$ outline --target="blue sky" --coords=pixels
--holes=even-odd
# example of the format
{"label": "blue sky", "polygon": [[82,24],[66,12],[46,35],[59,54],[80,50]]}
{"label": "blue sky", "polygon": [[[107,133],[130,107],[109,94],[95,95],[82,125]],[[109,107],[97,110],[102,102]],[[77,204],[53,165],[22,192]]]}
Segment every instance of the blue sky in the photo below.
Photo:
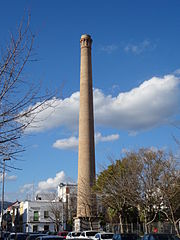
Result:
{"label": "blue sky", "polygon": [[[77,181],[77,172],[78,154],[77,150],[78,138],[78,120],[80,69],[80,48],[79,41],[82,34],[87,33],[93,38],[92,53],[95,123],[96,141],[96,166],[97,174],[108,161],[109,156],[115,159],[120,158],[125,150],[135,150],[141,147],[149,147],[178,151],[172,136],[179,136],[179,130],[173,126],[175,120],[179,119],[179,109],[180,91],[179,87],[180,73],[180,1],[154,0],[150,1],[94,0],[90,1],[72,0],[60,1],[26,0],[12,1],[8,0],[1,3],[0,27],[1,31],[1,47],[5,44],[9,36],[9,32],[14,32],[24,13],[25,8],[31,11],[31,30],[37,34],[34,48],[38,61],[33,63],[27,68],[25,73],[31,81],[37,82],[41,81],[43,88],[58,89],[60,97],[56,98],[56,107],[54,112],[43,112],[38,118],[44,120],[36,131],[30,128],[22,140],[23,145],[28,147],[26,152],[22,154],[20,161],[15,162],[15,166],[24,169],[20,171],[13,171],[6,176],[5,199],[15,201],[16,199],[23,200],[25,196],[32,197],[36,191],[47,191],[55,189],[60,181]],[[50,114],[50,118],[45,118]]]}

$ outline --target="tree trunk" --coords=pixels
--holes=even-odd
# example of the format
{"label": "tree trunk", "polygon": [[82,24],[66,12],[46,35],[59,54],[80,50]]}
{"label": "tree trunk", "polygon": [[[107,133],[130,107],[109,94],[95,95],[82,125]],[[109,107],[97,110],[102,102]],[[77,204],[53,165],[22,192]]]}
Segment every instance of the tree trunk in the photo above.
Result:
{"label": "tree trunk", "polygon": [[89,217],[90,230],[93,230],[92,221],[91,217],[90,219]]}
{"label": "tree trunk", "polygon": [[122,216],[123,215],[119,214],[119,218],[120,228],[120,232],[123,233],[124,233],[123,229],[122,220]]}
{"label": "tree trunk", "polygon": [[177,224],[174,220],[173,222],[174,226],[177,236],[180,237],[179,228],[178,230]]}
{"label": "tree trunk", "polygon": [[149,233],[148,232],[147,225],[147,218],[145,213],[144,218],[145,230],[145,234]]}

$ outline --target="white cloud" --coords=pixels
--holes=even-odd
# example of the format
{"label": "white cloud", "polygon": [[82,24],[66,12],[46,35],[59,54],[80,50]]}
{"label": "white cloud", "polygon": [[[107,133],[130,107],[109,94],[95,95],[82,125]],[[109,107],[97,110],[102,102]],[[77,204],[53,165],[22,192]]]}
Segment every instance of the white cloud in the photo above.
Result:
{"label": "white cloud", "polygon": [[56,141],[53,145],[54,148],[63,149],[76,149],[78,146],[78,138],[74,137],[69,137],[71,138],[60,139]]}
{"label": "white cloud", "polygon": [[100,134],[99,132],[95,134],[95,139],[96,143],[101,142],[105,142],[114,141],[119,139],[119,134],[114,134],[106,136],[102,136],[101,133]]}
{"label": "white cloud", "polygon": [[17,176],[15,175],[10,175],[12,176],[8,176],[7,175],[6,180],[13,181],[17,180]]}
{"label": "white cloud", "polygon": [[51,100],[47,101],[46,105],[51,107],[46,108],[44,106],[45,110],[39,112],[35,119],[34,123],[29,126],[26,130],[26,131],[31,132],[39,132],[50,129],[55,128],[59,126],[65,126],[71,129],[77,128],[78,121],[79,103],[79,92],[74,92],[69,98],[61,99],[54,98]]}
{"label": "white cloud", "polygon": [[44,192],[48,191],[57,190],[58,185],[62,182],[67,183],[67,182],[71,182],[72,184],[72,181],[65,175],[64,171],[59,171],[61,172],[58,172],[54,178],[48,178],[48,179],[44,181],[40,181],[38,184],[38,188],[37,192]]}
{"label": "white cloud", "polygon": [[27,184],[26,184],[20,188],[20,193],[26,193],[32,191],[34,187],[34,184],[33,183],[29,183]]}
{"label": "white cloud", "polygon": [[116,97],[109,96],[105,96],[100,90],[95,90],[94,92],[95,114],[96,124],[102,125],[118,129],[125,129],[129,131],[134,132],[147,129],[163,124],[167,123],[171,119],[173,115],[179,113],[179,102],[180,98],[179,83],[179,78],[172,75],[167,75],[162,78],[154,77],[148,80],[143,83],[138,87],[133,89],[129,92],[121,93]]}
{"label": "white cloud", "polygon": [[[139,86],[133,89],[128,92],[120,93],[115,98],[110,95],[106,95],[99,89],[94,89],[94,112],[96,125],[101,126],[106,126],[115,129],[120,129],[127,130],[132,133],[135,133],[141,130],[145,130],[162,124],[166,124],[171,120],[173,116],[179,112],[180,89],[179,88],[180,79],[173,75],[167,75],[161,78],[159,77],[153,77],[150,79],[145,81]],[[77,129],[78,125],[79,99],[79,91],[64,100],[60,99],[55,100],[51,109],[47,109],[39,114],[37,124],[35,128],[31,127],[28,131],[44,131],[52,128],[65,126],[70,129]],[[72,138],[71,141],[72,145],[77,140]]]}
{"label": "white cloud", "polygon": [[128,135],[133,137],[137,135],[139,133],[136,131],[132,130],[130,131],[129,131]]}
{"label": "white cloud", "polygon": [[[5,175],[5,181],[16,181],[17,180],[17,176],[15,175],[11,175],[9,176],[6,172]],[[2,174],[0,174],[0,182],[2,182]]]}
{"label": "white cloud", "polygon": [[110,45],[101,46],[100,45],[99,50],[107,53],[110,54],[118,49],[118,46],[114,44],[112,44]]}
{"label": "white cloud", "polygon": [[127,52],[130,52],[134,54],[140,54],[145,51],[148,50],[153,50],[155,47],[155,45],[153,45],[149,42],[151,41],[145,40],[144,41],[138,44],[129,44],[123,49]]}
{"label": "white cloud", "polygon": [[[47,178],[46,180],[41,181],[38,183],[37,184],[31,183],[24,184],[24,185],[20,187],[18,195],[18,199],[21,199],[23,202],[23,199],[27,198],[29,199],[33,199],[33,196],[34,198],[36,194],[41,193],[45,193],[52,192],[56,191],[58,186],[61,182],[66,183],[74,183],[72,179],[71,179],[65,175],[64,171],[59,171],[61,172],[56,173],[56,176],[51,178]],[[14,193],[13,193],[14,195],[16,194]]]}
{"label": "white cloud", "polygon": [[[53,145],[54,148],[63,149],[67,150],[72,149],[70,150],[77,149],[78,147],[78,141],[79,141],[77,137],[69,137],[71,138],[60,139],[56,141]],[[114,141],[118,139],[119,139],[119,135],[118,134],[114,134],[106,136],[102,136],[101,133],[96,133],[95,136],[95,141],[96,143],[101,142],[105,142]]]}
{"label": "white cloud", "polygon": [[180,69],[176,69],[173,73],[173,74],[178,75],[180,75]]}

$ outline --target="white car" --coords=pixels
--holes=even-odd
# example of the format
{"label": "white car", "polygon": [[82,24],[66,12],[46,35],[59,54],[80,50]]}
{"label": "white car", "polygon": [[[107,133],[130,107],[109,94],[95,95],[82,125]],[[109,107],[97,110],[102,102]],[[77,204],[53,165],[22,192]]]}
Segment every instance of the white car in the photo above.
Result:
{"label": "white car", "polygon": [[90,230],[88,231],[82,231],[80,236],[78,237],[83,238],[85,238],[94,239],[95,235],[99,232],[94,230]]}
{"label": "white car", "polygon": [[94,236],[94,238],[92,239],[97,240],[112,240],[113,238],[114,233],[102,232],[98,233]]}
{"label": "white car", "polygon": [[81,232],[71,231],[73,232],[70,232],[67,234],[66,239],[70,239],[77,238],[80,236]]}

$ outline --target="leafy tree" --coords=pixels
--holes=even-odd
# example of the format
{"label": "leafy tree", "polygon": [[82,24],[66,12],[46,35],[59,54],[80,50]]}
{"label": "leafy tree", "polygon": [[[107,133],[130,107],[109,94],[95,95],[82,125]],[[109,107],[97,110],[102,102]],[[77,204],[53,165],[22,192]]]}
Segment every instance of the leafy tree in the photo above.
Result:
{"label": "leafy tree", "polygon": [[179,172],[176,165],[174,163],[174,158],[172,154],[167,154],[163,151],[159,150],[145,149],[143,148],[136,152],[128,152],[123,158],[112,163],[98,175],[96,183],[95,189],[101,198],[102,203],[107,207],[107,210],[113,219],[118,214],[121,231],[123,233],[123,221],[131,218],[128,216],[132,209],[138,210],[140,220],[145,223],[145,232],[148,232],[148,227],[152,222],[156,220],[159,212],[163,212],[170,221],[174,224],[177,234],[178,234],[177,224],[179,220],[179,214],[180,210],[179,203],[180,194],[179,185]]}
{"label": "leafy tree", "polygon": [[[137,198],[138,194],[138,185],[137,187],[138,182],[137,175],[133,174],[133,172],[138,165],[136,165],[136,161],[137,159],[133,155],[128,158],[123,158],[122,161],[118,160],[110,165],[109,165],[107,169],[100,173],[97,179],[95,188],[97,192],[100,196],[103,204],[107,207],[112,216],[117,214],[118,215],[121,231],[121,232],[125,231],[123,229],[123,225],[122,221],[123,217],[123,210],[131,205],[129,203],[133,203],[135,198]],[[134,167],[131,166],[133,165]]]}

